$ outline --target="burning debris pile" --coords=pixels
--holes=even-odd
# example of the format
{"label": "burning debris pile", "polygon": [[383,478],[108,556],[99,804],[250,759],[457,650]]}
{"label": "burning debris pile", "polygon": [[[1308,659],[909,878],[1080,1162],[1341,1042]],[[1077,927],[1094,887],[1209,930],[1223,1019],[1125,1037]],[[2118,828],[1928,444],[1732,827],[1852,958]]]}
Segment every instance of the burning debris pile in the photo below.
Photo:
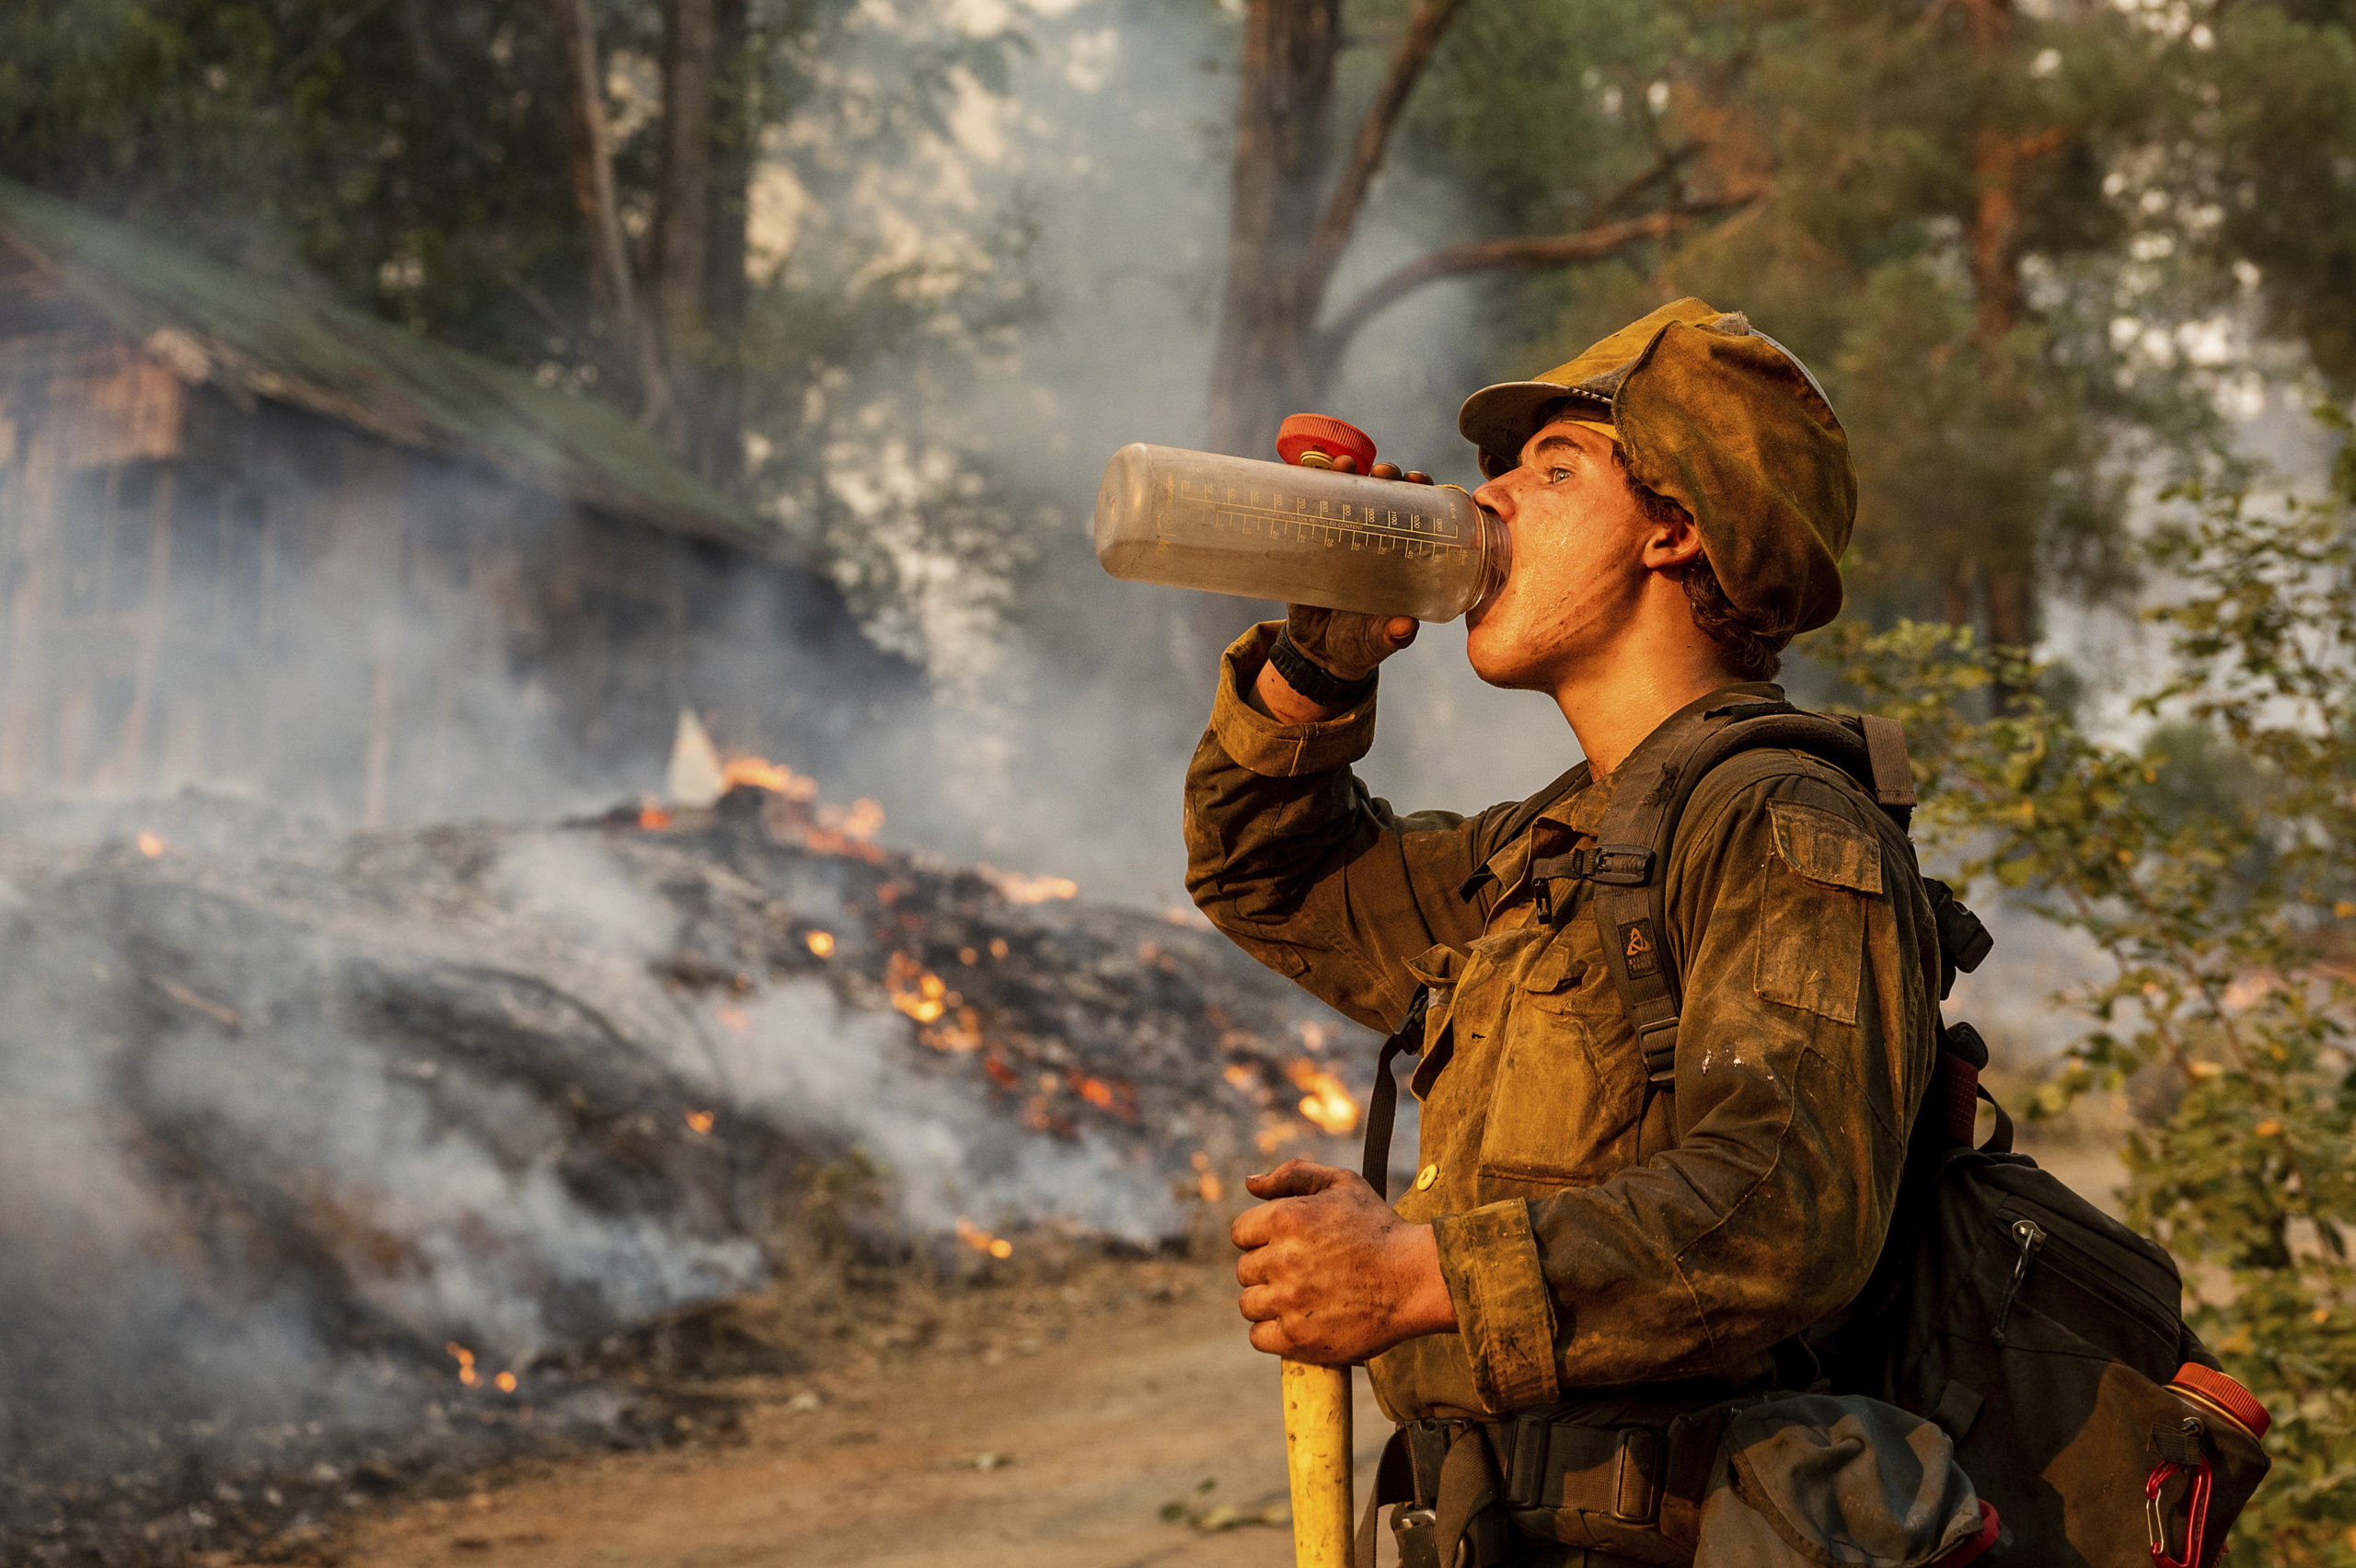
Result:
{"label": "burning debris pile", "polygon": [[629,1443],[694,1420],[598,1376],[582,1351],[687,1307],[760,1286],[791,1258],[797,1204],[817,1173],[853,1160],[882,1172],[890,1201],[867,1246],[1008,1257],[1039,1227],[1149,1246],[1178,1234],[1236,1167],[1291,1151],[1338,1156],[1357,1105],[1329,1063],[1368,1061],[1361,1036],[1202,928],[1077,902],[1068,882],[935,864],[878,847],[874,807],[828,808],[791,771],[740,762],[708,808],[641,806],[554,828],[473,824],[345,837],[184,799],[101,846],[35,843],[21,822],[0,852],[0,1562],[152,1561],[302,1532],[352,1496],[400,1486],[425,1462],[468,1464],[559,1435]]}

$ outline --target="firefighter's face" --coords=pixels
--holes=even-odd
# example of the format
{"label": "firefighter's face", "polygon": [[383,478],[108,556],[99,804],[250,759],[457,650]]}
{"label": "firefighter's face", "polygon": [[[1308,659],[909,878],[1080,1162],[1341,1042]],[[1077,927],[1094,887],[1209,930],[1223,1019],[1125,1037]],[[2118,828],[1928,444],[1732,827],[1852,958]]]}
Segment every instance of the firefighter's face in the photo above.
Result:
{"label": "firefighter's face", "polygon": [[1496,595],[1469,617],[1468,655],[1481,679],[1502,687],[1555,690],[1572,666],[1607,645],[1629,626],[1659,565],[1692,557],[1694,549],[1660,536],[1681,532],[1647,522],[1603,432],[1562,419],[1543,426],[1523,445],[1518,467],[1480,487],[1474,498],[1502,519],[1511,536],[1511,572]]}

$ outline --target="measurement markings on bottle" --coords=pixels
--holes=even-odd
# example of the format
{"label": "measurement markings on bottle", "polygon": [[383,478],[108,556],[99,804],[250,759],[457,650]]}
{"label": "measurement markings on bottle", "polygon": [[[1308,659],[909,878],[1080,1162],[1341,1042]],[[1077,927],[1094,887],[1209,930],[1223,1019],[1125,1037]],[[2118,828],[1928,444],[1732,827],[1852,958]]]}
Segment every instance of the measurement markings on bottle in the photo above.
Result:
{"label": "measurement markings on bottle", "polygon": [[1244,487],[1225,486],[1166,476],[1164,519],[1157,533],[1164,541],[1182,542],[1208,531],[1285,543],[1321,543],[1354,550],[1396,551],[1410,559],[1463,548],[1461,523],[1448,515],[1412,509],[1368,506]]}

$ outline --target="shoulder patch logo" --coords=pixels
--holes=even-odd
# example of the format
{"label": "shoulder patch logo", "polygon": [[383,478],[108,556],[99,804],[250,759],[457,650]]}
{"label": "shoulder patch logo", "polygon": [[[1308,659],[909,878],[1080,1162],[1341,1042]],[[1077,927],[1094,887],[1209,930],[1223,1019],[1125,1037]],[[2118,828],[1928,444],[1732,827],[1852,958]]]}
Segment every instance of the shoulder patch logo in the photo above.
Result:
{"label": "shoulder patch logo", "polygon": [[1657,972],[1659,964],[1657,940],[1648,917],[1625,924],[1621,928],[1623,953],[1628,973],[1633,976],[1648,975]]}

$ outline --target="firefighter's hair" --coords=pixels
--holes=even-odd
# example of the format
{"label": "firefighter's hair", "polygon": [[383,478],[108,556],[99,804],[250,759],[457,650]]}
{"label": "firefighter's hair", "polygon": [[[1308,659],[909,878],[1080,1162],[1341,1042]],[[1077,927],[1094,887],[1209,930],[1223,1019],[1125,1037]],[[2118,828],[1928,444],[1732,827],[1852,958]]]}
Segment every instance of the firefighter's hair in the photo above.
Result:
{"label": "firefighter's hair", "polygon": [[[1790,640],[1790,633],[1769,633],[1730,602],[1707,556],[1699,554],[1671,573],[1684,590],[1694,624],[1720,649],[1730,671],[1747,681],[1772,681],[1780,671],[1782,651]],[[1681,520],[1691,525],[1692,519],[1683,504],[1637,483],[1628,471],[1624,451],[1615,442],[1612,455],[1646,522],[1658,525],[1671,525]]]}

